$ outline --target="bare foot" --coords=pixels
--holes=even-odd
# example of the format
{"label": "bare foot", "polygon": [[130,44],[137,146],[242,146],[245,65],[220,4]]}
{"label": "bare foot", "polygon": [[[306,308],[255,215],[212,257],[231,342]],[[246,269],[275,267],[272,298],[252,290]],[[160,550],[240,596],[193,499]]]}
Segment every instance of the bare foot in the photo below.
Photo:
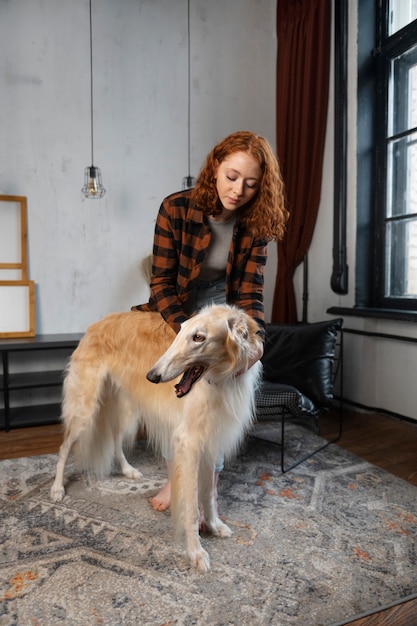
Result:
{"label": "bare foot", "polygon": [[149,499],[150,503],[155,510],[160,512],[165,511],[169,508],[171,499],[171,483],[168,479],[166,483],[163,487],[158,494]]}
{"label": "bare foot", "polygon": [[166,461],[167,473],[167,481],[163,487],[158,494],[149,499],[149,501],[154,510],[162,512],[167,510],[170,506],[171,498],[171,485],[173,468],[172,461],[168,460]]}

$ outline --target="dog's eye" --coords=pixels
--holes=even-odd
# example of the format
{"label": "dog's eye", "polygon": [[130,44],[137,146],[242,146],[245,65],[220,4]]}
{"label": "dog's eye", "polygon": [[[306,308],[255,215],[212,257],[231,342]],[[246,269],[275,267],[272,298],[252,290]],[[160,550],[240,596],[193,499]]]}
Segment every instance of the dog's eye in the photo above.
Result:
{"label": "dog's eye", "polygon": [[193,341],[196,342],[203,342],[205,338],[204,335],[197,333],[193,336]]}

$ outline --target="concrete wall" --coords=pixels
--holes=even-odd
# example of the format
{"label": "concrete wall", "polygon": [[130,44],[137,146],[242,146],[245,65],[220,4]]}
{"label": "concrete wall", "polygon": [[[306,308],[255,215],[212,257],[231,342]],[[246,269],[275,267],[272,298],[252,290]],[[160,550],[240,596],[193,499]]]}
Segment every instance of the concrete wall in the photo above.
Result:
{"label": "concrete wall", "polygon": [[[86,200],[81,193],[85,167],[91,164],[90,133],[90,81],[89,6],[87,0],[17,0],[0,3],[0,94],[0,193],[27,196],[30,278],[36,281],[36,325],[38,333],[82,332],[90,323],[112,311],[124,310],[147,299],[148,290],[140,271],[141,259],[151,251],[155,217],[163,196],[182,188],[182,178],[188,174],[187,137],[188,114],[187,29],[187,0],[93,0],[94,118],[94,161],[101,168],[106,194],[102,200]],[[275,147],[275,77],[276,45],[275,23],[276,3],[270,0],[192,0],[190,9],[191,33],[191,174],[196,175],[209,149],[228,133],[248,128],[267,137]],[[268,281],[274,282],[277,261],[271,261]],[[270,302],[272,298],[272,287],[266,290]]]}

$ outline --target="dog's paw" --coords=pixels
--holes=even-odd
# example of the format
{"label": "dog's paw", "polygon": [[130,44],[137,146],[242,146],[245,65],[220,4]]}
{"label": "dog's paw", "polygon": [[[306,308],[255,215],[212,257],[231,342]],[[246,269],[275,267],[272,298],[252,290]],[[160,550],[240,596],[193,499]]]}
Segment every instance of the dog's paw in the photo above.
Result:
{"label": "dog's paw", "polygon": [[60,486],[52,485],[50,492],[50,497],[53,502],[58,502],[62,501],[65,495],[65,490],[63,486]]}
{"label": "dog's paw", "polygon": [[217,517],[212,524],[208,524],[208,528],[212,535],[219,537],[226,538],[232,536],[232,532],[230,528]]}
{"label": "dog's paw", "polygon": [[123,475],[127,478],[134,480],[139,480],[143,478],[143,474],[138,470],[130,466],[130,467],[123,470]]}
{"label": "dog's paw", "polygon": [[191,566],[202,572],[206,572],[210,571],[210,559],[208,553],[201,547],[200,549],[188,552],[188,554]]}

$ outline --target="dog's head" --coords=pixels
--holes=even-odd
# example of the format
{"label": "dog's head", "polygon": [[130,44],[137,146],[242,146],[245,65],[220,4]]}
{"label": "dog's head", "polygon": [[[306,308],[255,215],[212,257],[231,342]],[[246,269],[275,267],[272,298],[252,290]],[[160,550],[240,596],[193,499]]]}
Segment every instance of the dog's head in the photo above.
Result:
{"label": "dog's head", "polygon": [[182,374],[182,378],[175,386],[177,396],[182,397],[188,393],[194,384],[204,375],[212,382],[217,382],[235,376],[238,372],[245,371],[252,356],[257,352],[260,339],[258,332],[259,328],[256,322],[244,312],[236,307],[225,305],[209,305],[182,324],[180,331],[171,345],[147,374],[148,380],[155,383],[170,381]]}

